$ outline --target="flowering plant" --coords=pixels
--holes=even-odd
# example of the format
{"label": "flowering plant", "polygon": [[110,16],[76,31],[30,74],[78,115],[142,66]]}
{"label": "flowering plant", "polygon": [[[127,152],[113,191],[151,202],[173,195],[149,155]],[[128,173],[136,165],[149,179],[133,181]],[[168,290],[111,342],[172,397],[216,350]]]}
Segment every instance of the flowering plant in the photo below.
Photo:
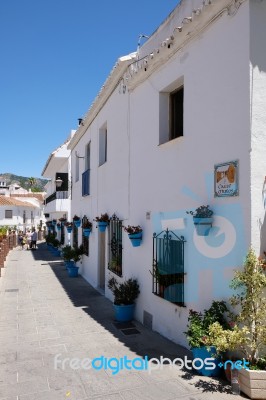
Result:
{"label": "flowering plant", "polygon": [[221,326],[217,323],[212,325],[209,330],[211,338],[218,351],[231,350],[240,350],[244,354],[245,358],[249,360],[251,369],[266,369],[266,353],[265,349],[266,343],[266,300],[265,296],[266,284],[266,276],[260,261],[256,256],[254,250],[250,249],[246,257],[244,265],[244,269],[236,271],[230,287],[238,291],[229,299],[230,303],[233,307],[238,307],[238,312],[234,314],[231,312],[231,316],[236,325],[229,333],[227,328]]}
{"label": "flowering plant", "polygon": [[127,226],[123,226],[124,230],[125,231],[129,234],[141,233],[143,230],[139,225],[137,226],[133,226],[129,225],[126,227]]}
{"label": "flowering plant", "polygon": [[222,327],[228,328],[229,326],[223,314],[228,311],[225,301],[213,301],[211,306],[207,311],[205,309],[203,313],[189,309],[188,326],[187,324],[188,331],[184,332],[187,338],[190,347],[195,348],[210,345],[208,338],[209,332],[209,328],[214,322],[219,322]]}
{"label": "flowering plant", "polygon": [[94,220],[97,222],[109,222],[109,215],[106,213],[102,214],[100,216],[96,216]]}
{"label": "flowering plant", "polygon": [[92,229],[93,224],[92,223],[92,222],[87,219],[88,220],[86,220],[82,223],[82,227],[84,230],[84,228],[88,229]]}

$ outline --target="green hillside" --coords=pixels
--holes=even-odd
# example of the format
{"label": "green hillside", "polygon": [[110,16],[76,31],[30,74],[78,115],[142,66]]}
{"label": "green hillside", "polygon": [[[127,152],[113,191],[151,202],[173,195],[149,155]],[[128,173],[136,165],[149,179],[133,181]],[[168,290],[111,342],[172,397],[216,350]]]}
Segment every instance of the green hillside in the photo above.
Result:
{"label": "green hillside", "polygon": [[[22,187],[28,190],[30,189],[30,187],[33,192],[41,192],[45,191],[44,187],[48,180],[39,178],[19,176],[11,173],[0,173],[0,176],[5,178],[7,182],[7,185],[11,184],[15,182],[19,183],[21,187]],[[31,185],[32,181],[34,185]],[[34,181],[32,179],[33,178],[34,178]]]}

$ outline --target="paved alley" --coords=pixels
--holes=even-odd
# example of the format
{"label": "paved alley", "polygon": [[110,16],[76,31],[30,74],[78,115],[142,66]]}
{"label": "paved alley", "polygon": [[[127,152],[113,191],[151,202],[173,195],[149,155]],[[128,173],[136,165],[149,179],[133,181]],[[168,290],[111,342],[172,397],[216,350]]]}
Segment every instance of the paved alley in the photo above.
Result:
{"label": "paved alley", "polygon": [[[134,321],[133,324],[114,324],[112,303],[94,289],[82,277],[69,278],[61,259],[55,257],[48,251],[45,243],[40,243],[36,251],[26,251],[16,248],[9,253],[5,266],[1,271],[0,290],[0,400],[83,400],[87,399],[110,400],[170,400],[174,399],[195,400],[243,399],[244,397],[231,395],[231,387],[222,380],[206,378],[180,370],[176,367],[167,366],[150,372],[136,369],[141,366],[140,359],[145,356],[158,358],[162,356],[172,359],[190,354],[187,350],[171,342]],[[101,362],[112,357],[119,358],[126,357],[131,360],[137,358],[135,370],[100,369]],[[98,358],[98,370],[89,367],[85,360]],[[113,359],[112,366],[116,365]]]}

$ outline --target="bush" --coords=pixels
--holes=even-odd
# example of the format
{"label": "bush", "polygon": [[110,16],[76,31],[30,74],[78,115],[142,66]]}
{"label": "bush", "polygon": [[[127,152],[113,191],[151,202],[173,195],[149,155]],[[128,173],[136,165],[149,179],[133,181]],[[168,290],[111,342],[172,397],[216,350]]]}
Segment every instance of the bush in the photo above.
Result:
{"label": "bush", "polygon": [[131,278],[121,283],[118,283],[116,279],[114,277],[110,279],[108,283],[108,287],[112,292],[114,296],[114,304],[117,305],[130,305],[134,303],[140,292],[139,289],[139,285],[136,279]]}

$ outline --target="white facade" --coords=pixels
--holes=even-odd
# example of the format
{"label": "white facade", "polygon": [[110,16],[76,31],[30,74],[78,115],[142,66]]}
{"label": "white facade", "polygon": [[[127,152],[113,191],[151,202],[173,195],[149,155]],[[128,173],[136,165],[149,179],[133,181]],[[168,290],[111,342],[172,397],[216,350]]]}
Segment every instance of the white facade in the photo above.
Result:
{"label": "white facade", "polygon": [[[209,307],[213,299],[226,299],[230,293],[228,285],[235,269],[243,264],[243,259],[251,243],[258,254],[266,249],[263,240],[266,236],[266,230],[264,221],[266,192],[265,178],[266,164],[265,154],[266,58],[264,47],[266,12],[266,1],[244,1],[214,0],[211,5],[202,5],[202,1],[185,0],[181,3],[136,54],[120,59],[115,67],[68,147],[71,151],[72,179],[72,194],[71,215],[87,216],[91,220],[102,213],[115,214],[123,221],[123,225],[141,225],[143,229],[142,246],[134,248],[123,231],[123,270],[121,279],[135,277],[139,280],[141,293],[137,301],[136,318],[142,322],[148,314],[152,319],[152,328],[182,345],[187,344],[183,333],[186,329],[189,308],[201,310]],[[168,229],[185,238],[184,253],[184,308],[152,294],[153,234]],[[96,287],[102,287],[113,274],[108,270],[109,238],[108,233],[100,234],[95,225],[89,240],[89,256],[84,256],[81,268],[83,276]],[[238,161],[239,179],[239,195],[231,197],[214,197],[214,166],[221,163]],[[169,122],[169,96],[182,85],[184,89],[184,120],[183,136],[167,141]],[[214,213],[214,222],[209,237],[201,237],[196,234],[191,216],[185,212],[203,205],[209,204]],[[89,194],[82,196],[82,173],[89,171]],[[82,232],[79,228],[79,244],[82,239]],[[111,298],[110,292],[106,288],[106,295]]]}
{"label": "white facade", "polygon": [[[42,172],[43,177],[50,179],[45,186],[46,190],[46,194],[44,211],[46,215],[46,220],[57,220],[62,217],[67,218],[70,214],[71,179],[71,175],[70,152],[67,148],[70,139],[74,136],[75,132],[76,131],[72,130],[69,137],[64,144],[59,147],[53,152],[50,155]],[[59,187],[56,181],[61,179],[61,184]]]}

